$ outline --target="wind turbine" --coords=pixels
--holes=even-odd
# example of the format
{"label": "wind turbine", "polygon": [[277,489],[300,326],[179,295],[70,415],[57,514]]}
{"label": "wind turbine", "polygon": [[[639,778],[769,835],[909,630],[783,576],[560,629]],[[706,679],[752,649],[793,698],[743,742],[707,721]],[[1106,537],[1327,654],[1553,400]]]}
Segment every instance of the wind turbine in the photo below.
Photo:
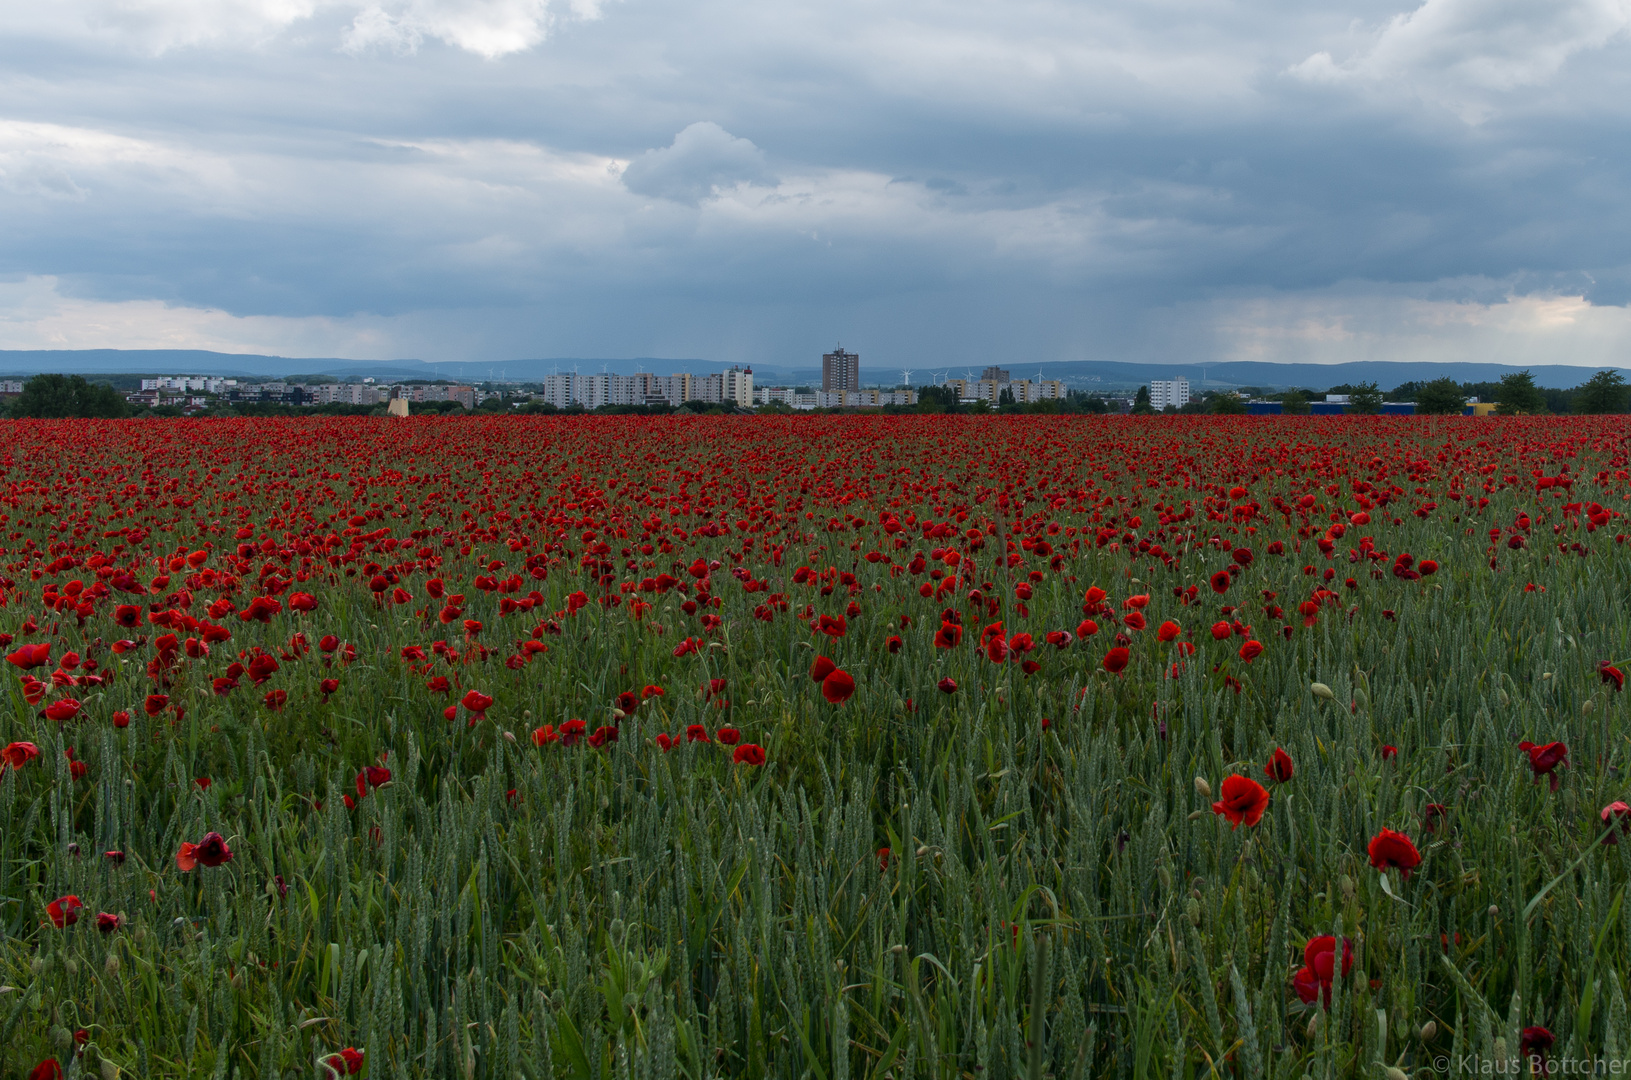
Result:
{"label": "wind turbine", "polygon": [[914,372],[910,369],[902,369],[902,373],[904,384],[909,388],[911,384],[911,377]]}

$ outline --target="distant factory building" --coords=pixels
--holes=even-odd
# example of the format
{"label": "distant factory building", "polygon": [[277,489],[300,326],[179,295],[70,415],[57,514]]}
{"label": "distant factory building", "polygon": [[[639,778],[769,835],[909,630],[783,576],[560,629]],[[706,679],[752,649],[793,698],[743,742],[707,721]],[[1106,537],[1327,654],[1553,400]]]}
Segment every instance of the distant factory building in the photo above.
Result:
{"label": "distant factory building", "polygon": [[829,393],[859,390],[859,359],[858,354],[847,352],[840,346],[834,352],[823,354],[822,375],[822,391]]}

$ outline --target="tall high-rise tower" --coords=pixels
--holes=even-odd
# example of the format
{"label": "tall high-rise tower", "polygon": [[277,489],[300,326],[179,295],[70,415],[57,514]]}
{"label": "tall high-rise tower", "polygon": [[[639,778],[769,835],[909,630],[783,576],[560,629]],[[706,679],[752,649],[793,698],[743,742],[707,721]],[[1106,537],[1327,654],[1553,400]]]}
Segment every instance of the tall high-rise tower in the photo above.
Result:
{"label": "tall high-rise tower", "polygon": [[859,390],[859,358],[857,354],[846,352],[840,345],[835,351],[823,355],[822,374],[822,388],[824,392]]}

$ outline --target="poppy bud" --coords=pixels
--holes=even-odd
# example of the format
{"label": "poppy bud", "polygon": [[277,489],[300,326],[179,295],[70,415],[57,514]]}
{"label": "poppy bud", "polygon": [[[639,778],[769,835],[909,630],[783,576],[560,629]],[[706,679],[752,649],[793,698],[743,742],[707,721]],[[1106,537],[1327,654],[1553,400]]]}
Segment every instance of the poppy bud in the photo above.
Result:
{"label": "poppy bud", "polygon": [[1352,900],[1355,894],[1355,883],[1348,875],[1344,874],[1339,881],[1339,886],[1345,900]]}
{"label": "poppy bud", "polygon": [[1419,1036],[1422,1042],[1430,1042],[1435,1036],[1437,1032],[1436,1023],[1430,1020],[1422,1025]]}
{"label": "poppy bud", "polygon": [[1317,681],[1310,684],[1310,690],[1315,697],[1320,699],[1329,701],[1334,700],[1335,696],[1331,688],[1326,684]]}
{"label": "poppy bud", "polygon": [[1191,896],[1186,902],[1185,907],[1185,913],[1192,925],[1198,927],[1201,921],[1201,909],[1198,900]]}
{"label": "poppy bud", "polygon": [[1188,820],[1193,821],[1205,817],[1211,811],[1205,810],[1197,810],[1188,815]]}
{"label": "poppy bud", "polygon": [[1170,870],[1165,866],[1159,866],[1157,872],[1157,876],[1164,890],[1170,891],[1173,886],[1173,880]]}
{"label": "poppy bud", "polygon": [[1204,798],[1209,799],[1212,797],[1212,790],[1210,785],[1205,778],[1198,776],[1194,778],[1194,787],[1197,794]]}
{"label": "poppy bud", "polygon": [[1491,904],[1487,910],[1487,914],[1491,919],[1497,917],[1499,913],[1499,909],[1498,905]]}
{"label": "poppy bud", "polygon": [[1384,1069],[1385,1074],[1389,1080],[1409,1080],[1408,1074],[1396,1067],[1389,1066]]}

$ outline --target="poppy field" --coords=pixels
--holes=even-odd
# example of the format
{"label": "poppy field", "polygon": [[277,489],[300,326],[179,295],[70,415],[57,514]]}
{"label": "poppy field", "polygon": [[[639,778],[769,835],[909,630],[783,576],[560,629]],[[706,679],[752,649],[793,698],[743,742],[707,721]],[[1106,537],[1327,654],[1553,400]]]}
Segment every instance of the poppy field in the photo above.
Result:
{"label": "poppy field", "polygon": [[1622,688],[1631,652],[1631,457],[1623,418],[504,417],[0,422],[0,650],[7,705],[0,754],[0,1076],[551,1078],[559,1080],[1357,1077],[1630,1069],[1631,747]]}

